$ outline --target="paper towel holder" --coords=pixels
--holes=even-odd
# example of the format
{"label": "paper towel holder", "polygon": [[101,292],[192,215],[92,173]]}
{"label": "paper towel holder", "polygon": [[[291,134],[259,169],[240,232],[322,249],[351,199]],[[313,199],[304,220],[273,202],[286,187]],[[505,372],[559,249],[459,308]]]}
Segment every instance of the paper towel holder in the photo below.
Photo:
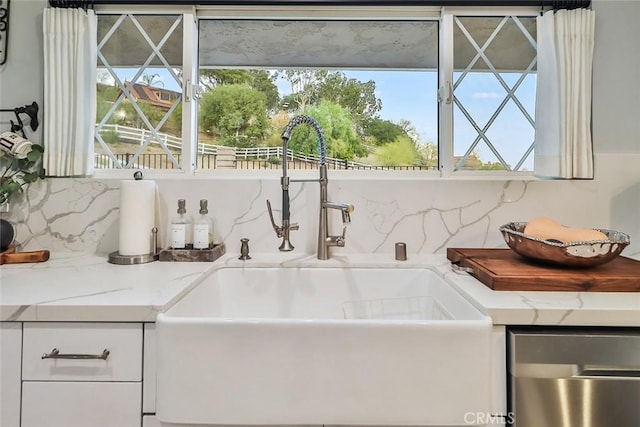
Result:
{"label": "paper towel holder", "polygon": [[109,263],[114,264],[123,265],[144,264],[151,262],[156,261],[160,259],[160,253],[158,250],[158,227],[153,227],[151,230],[151,234],[153,237],[153,248],[152,252],[148,254],[138,255],[120,255],[120,251],[111,252],[109,255]]}
{"label": "paper towel holder", "polygon": [[[108,258],[108,262],[113,264],[124,265],[143,264],[159,260],[158,235],[157,237],[158,228],[154,226],[151,230],[152,241],[150,253],[138,255],[123,255],[118,251],[110,253]],[[139,170],[133,174],[134,181],[141,181],[143,178],[143,172]]]}
{"label": "paper towel holder", "polygon": [[151,262],[159,260],[158,240],[157,238],[158,228],[154,226],[151,231],[152,235],[153,245],[152,252],[148,254],[136,255],[121,255],[119,251],[115,251],[109,254],[108,261],[110,263],[120,265],[127,265],[142,264]]}

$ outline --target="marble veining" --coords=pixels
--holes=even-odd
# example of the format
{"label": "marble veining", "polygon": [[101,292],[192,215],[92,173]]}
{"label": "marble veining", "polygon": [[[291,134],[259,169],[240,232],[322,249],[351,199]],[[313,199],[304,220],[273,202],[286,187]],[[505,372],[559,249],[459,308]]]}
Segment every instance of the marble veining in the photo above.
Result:
{"label": "marble veining", "polygon": [[539,314],[535,304],[528,298],[525,296],[521,296],[521,300],[526,306],[530,307],[532,312],[532,316],[533,316],[530,322],[532,324],[536,324],[539,318]]}
{"label": "marble veining", "polygon": [[[476,225],[482,225],[482,232],[478,246],[485,247],[491,232],[495,231],[491,226],[500,226],[492,223],[491,214],[501,208],[505,204],[519,202],[526,194],[528,183],[521,181],[506,181],[502,186],[499,197],[490,205],[484,205],[482,200],[477,199],[455,206],[446,208],[433,206],[410,212],[404,212],[397,200],[385,203],[381,203],[374,200],[366,199],[366,207],[376,231],[382,235],[380,243],[373,249],[374,253],[379,252],[387,242],[394,238],[394,232],[406,222],[416,217],[420,220],[417,227],[419,230],[420,238],[413,243],[417,245],[417,252],[421,253],[426,249],[430,252],[438,253],[444,251],[448,245],[455,237]],[[437,246],[433,243],[428,247],[429,242],[438,242]]]}
{"label": "marble veining", "polygon": [[18,308],[13,314],[8,315],[6,320],[10,321],[14,321],[19,319],[22,314],[29,308],[33,307],[37,310],[37,306],[47,304],[58,302],[65,301],[73,300],[86,297],[93,297],[107,294],[113,292],[118,292],[125,291],[131,288],[122,288],[120,289],[116,289],[97,292],[86,294],[75,294],[71,296],[64,297],[48,300],[35,302],[31,304],[27,305],[23,305]]}
{"label": "marble veining", "polygon": [[6,319],[2,319],[2,320],[11,321],[15,321],[19,320],[21,315],[28,309],[32,306],[30,305],[20,305],[18,309],[6,316]]}
{"label": "marble veining", "polygon": [[520,325],[616,326],[640,326],[640,294],[632,292],[536,292],[514,291],[493,291],[467,274],[455,271],[447,272],[445,268],[442,273],[453,279],[449,282],[484,313],[490,315],[495,325],[515,324]]}
{"label": "marble veining", "polygon": [[16,227],[16,240],[24,248],[59,250],[64,251],[85,251],[87,247],[96,249],[102,238],[102,227],[117,218],[118,210],[119,187],[110,186],[109,184],[92,180],[70,179],[71,187],[58,180],[47,179],[40,185],[32,185],[20,206],[19,212],[12,206],[11,217],[18,219],[13,221]]}
{"label": "marble veining", "polygon": [[578,305],[575,309],[571,309],[567,310],[560,320],[559,323],[564,323],[567,319],[574,311],[583,307],[584,307],[584,301],[582,300],[582,296],[579,292],[576,296],[576,298],[578,301]]}
{"label": "marble veining", "polygon": [[227,254],[213,263],[196,262],[190,263],[157,262],[136,266],[120,266],[108,264],[105,256],[86,254],[57,254],[47,263],[37,264],[37,269],[27,264],[2,266],[2,286],[0,290],[0,321],[154,321],[157,314],[169,308],[212,272],[220,268],[267,267],[344,268],[427,268],[444,277],[447,282],[484,314],[490,316],[494,324],[545,325],[640,326],[640,293],[590,292],[523,292],[493,291],[466,273],[454,270],[444,255],[436,254],[411,255],[407,261],[396,261],[391,254],[337,254],[328,261],[320,261],[313,254],[292,252],[286,253],[253,253],[250,261],[238,260],[236,254]]}
{"label": "marble veining", "polygon": [[264,212],[254,212],[254,207],[261,201],[262,197],[262,190],[263,188],[262,181],[258,181],[258,188],[256,194],[249,200],[248,206],[246,210],[240,212],[239,215],[233,218],[231,226],[222,239],[222,241],[227,241],[233,233],[236,227],[240,225],[246,224],[255,221],[260,217],[264,215]]}
{"label": "marble veining", "polygon": [[0,289],[0,319],[10,321],[45,321],[49,320],[68,321],[119,321],[154,321],[157,312],[194,286],[211,267],[214,263],[154,263],[130,266],[121,266],[107,263],[107,255],[53,252],[51,259],[45,263],[29,264],[3,265],[1,270],[2,282]]}
{"label": "marble veining", "polygon": [[[346,248],[335,248],[334,254],[352,253],[379,254],[394,253],[394,242],[405,241],[409,254],[444,253],[447,247],[506,247],[498,226],[513,221],[525,221],[535,216],[549,216],[566,225],[615,229],[631,235],[631,244],[622,254],[640,258],[640,225],[632,211],[640,207],[634,206],[632,189],[615,177],[626,176],[630,182],[640,180],[640,172],[626,156],[600,156],[597,163],[598,181],[570,181],[466,179],[456,180],[424,179],[414,174],[405,179],[356,178],[331,170],[329,180],[329,199],[355,204],[355,209],[347,233]],[[22,200],[17,199],[9,213],[0,214],[16,224],[16,242],[22,245],[22,250],[49,249],[53,251],[107,254],[118,249],[119,205],[119,179],[51,178],[31,185]],[[175,200],[185,197],[189,214],[196,214],[199,199],[209,199],[210,213],[214,220],[214,235],[226,243],[230,252],[239,250],[241,238],[250,238],[252,252],[277,252],[278,244],[266,212],[266,199],[271,200],[275,214],[279,215],[281,194],[278,174],[267,171],[254,177],[206,177],[191,179],[156,179],[159,189],[158,224],[161,247],[165,247],[169,220],[175,213]],[[316,247],[318,212],[318,186],[313,183],[291,182],[291,220],[300,224],[300,230],[294,233],[296,251],[311,253]],[[340,216],[333,213],[329,219],[332,234],[341,232]],[[296,171],[294,178],[316,178],[315,171]]]}

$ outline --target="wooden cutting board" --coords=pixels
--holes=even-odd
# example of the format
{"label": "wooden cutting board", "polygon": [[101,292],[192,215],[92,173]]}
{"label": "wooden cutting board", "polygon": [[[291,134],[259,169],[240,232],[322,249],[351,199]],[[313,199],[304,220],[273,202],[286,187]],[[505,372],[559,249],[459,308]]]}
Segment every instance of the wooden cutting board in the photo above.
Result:
{"label": "wooden cutting board", "polygon": [[509,249],[491,249],[447,248],[447,257],[452,263],[469,269],[473,276],[493,290],[518,291],[561,291],[640,292],[640,261],[620,256],[608,263],[591,268],[574,268],[549,266],[525,259]]}
{"label": "wooden cutting board", "polygon": [[17,252],[15,246],[10,246],[4,251],[0,252],[0,265],[6,264],[27,263],[44,262],[48,260],[50,256],[49,250],[44,250],[24,252]]}

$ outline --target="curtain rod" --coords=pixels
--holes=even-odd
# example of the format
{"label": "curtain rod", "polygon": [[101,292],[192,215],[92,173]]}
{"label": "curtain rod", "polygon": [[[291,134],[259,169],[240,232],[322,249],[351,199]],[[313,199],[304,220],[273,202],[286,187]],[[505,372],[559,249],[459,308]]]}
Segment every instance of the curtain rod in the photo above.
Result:
{"label": "curtain rod", "polygon": [[507,7],[518,6],[536,6],[557,9],[589,8],[592,0],[49,0],[50,5],[54,7],[93,8],[97,5],[211,5],[247,6],[251,5],[270,6],[296,5],[331,6],[456,6],[503,6]]}

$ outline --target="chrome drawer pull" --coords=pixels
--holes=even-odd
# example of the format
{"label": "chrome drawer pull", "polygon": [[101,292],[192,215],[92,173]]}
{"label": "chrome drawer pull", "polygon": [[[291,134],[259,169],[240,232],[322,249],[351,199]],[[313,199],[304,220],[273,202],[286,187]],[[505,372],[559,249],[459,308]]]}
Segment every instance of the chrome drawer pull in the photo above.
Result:
{"label": "chrome drawer pull", "polygon": [[110,353],[109,349],[104,349],[102,353],[97,355],[83,354],[61,354],[57,348],[54,348],[49,354],[45,353],[42,355],[42,359],[94,359],[107,360]]}

